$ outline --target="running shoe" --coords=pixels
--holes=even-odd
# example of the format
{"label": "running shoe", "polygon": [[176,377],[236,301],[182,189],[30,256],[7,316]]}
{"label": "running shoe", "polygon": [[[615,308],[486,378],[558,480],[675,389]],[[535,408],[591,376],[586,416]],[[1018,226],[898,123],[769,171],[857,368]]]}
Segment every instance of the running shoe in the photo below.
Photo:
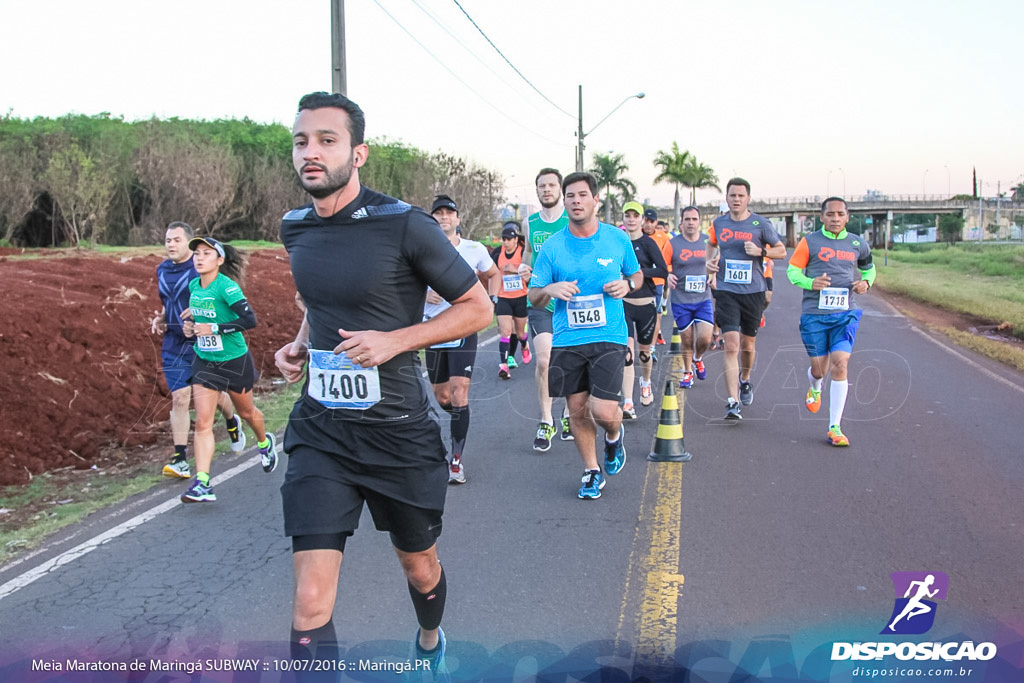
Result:
{"label": "running shoe", "polygon": [[820,410],[821,404],[821,390],[815,390],[812,386],[808,391],[805,398],[805,404],[808,410],[812,413],[816,413]]}
{"label": "running shoe", "polygon": [[652,360],[653,364],[658,362],[657,351],[655,348],[652,348],[651,353]]}
{"label": "running shoe", "polygon": [[633,402],[627,402],[623,405],[622,412],[622,419],[627,420],[635,420],[637,417]]}
{"label": "running shoe", "polygon": [[551,439],[555,433],[555,429],[553,425],[541,422],[538,428],[535,440],[533,443],[533,450],[541,452],[547,452],[551,446]]}
{"label": "running shoe", "polygon": [[842,432],[839,425],[832,425],[829,429],[827,435],[828,440],[831,445],[837,447],[845,447],[849,446],[849,440]]}
{"label": "running shoe", "polygon": [[183,503],[204,502],[216,502],[216,495],[214,494],[212,485],[202,483],[196,477],[191,486],[180,498]]}
{"label": "running shoe", "polygon": [[273,432],[267,431],[266,437],[270,444],[265,448],[259,448],[261,463],[264,472],[268,473],[272,472],[277,468],[278,461],[276,437]]}
{"label": "running shoe", "polygon": [[247,438],[242,427],[241,421],[237,415],[233,415],[233,422],[234,426],[228,426],[227,429],[231,443],[230,448],[232,452],[239,453],[244,451],[247,443]]}
{"label": "running shoe", "polygon": [[696,372],[696,378],[699,380],[705,380],[707,376],[706,366],[702,360],[694,360],[693,365]]}
{"label": "running shoe", "polygon": [[561,417],[561,428],[560,439],[563,441],[574,441],[574,437],[571,431],[571,427],[570,422],[568,417]]}
{"label": "running shoe", "polygon": [[450,681],[450,675],[447,670],[447,666],[445,662],[446,640],[443,630],[439,626],[438,631],[439,641],[437,646],[433,650],[427,651],[421,648],[419,641],[420,632],[417,630],[414,640],[414,659],[418,661],[426,661],[426,669],[423,673],[429,672],[433,681]]}
{"label": "running shoe", "polygon": [[618,440],[614,443],[605,442],[604,448],[605,452],[605,471],[609,476],[614,475],[620,472],[626,460],[626,452],[624,446],[624,427],[620,426],[620,434]]}
{"label": "running shoe", "polygon": [[462,484],[466,482],[466,478],[463,465],[460,457],[453,457],[452,461],[449,464],[449,484]]}
{"label": "running shoe", "polygon": [[600,470],[586,470],[581,480],[582,484],[577,495],[581,499],[596,499],[601,497],[601,490],[605,487],[606,481]]}
{"label": "running shoe", "polygon": [[680,388],[687,389],[691,387],[693,383],[694,375],[692,372],[684,372],[680,381]]}
{"label": "running shoe", "polygon": [[640,401],[643,406],[648,406],[652,404],[654,399],[652,386],[648,384],[646,385],[641,385],[640,390]]}
{"label": "running shoe", "polygon": [[183,460],[177,461],[173,461],[165,465],[164,466],[162,472],[163,476],[174,478],[188,479],[191,477],[190,468],[187,460]]}
{"label": "running shoe", "polygon": [[521,354],[523,363],[528,365],[532,360],[532,355],[528,347],[524,345],[521,350]]}
{"label": "running shoe", "polygon": [[509,354],[507,361],[507,365],[509,369],[517,369],[518,365],[514,357]]}
{"label": "running shoe", "polygon": [[741,420],[742,418],[741,414],[740,403],[731,398],[727,402],[727,412],[724,418],[726,420]]}
{"label": "running shoe", "polygon": [[498,374],[499,378],[506,380],[510,379],[509,366],[505,363],[499,364],[499,372]]}
{"label": "running shoe", "polygon": [[751,405],[753,401],[754,395],[752,384],[748,381],[740,381],[740,402],[744,405]]}
{"label": "running shoe", "polygon": [[659,331],[657,337],[657,342],[655,342],[659,345],[664,345],[667,343],[666,342],[663,335],[661,331]]}

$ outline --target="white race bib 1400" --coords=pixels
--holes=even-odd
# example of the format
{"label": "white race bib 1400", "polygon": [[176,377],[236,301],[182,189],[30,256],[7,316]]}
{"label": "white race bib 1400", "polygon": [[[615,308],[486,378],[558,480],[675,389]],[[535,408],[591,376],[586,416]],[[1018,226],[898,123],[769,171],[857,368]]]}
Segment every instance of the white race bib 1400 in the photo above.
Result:
{"label": "white race bib 1400", "polygon": [[358,410],[364,410],[370,408],[381,400],[380,376],[377,367],[363,368],[355,364],[343,353],[338,354],[328,351],[310,349],[309,374],[307,394],[325,407]]}

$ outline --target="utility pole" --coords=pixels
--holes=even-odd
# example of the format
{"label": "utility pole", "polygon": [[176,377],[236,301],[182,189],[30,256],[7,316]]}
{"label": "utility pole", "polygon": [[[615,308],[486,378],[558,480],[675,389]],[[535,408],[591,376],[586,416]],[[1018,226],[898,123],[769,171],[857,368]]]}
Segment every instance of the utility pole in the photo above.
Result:
{"label": "utility pole", "polygon": [[331,0],[332,61],[333,65],[332,78],[332,91],[347,95],[347,80],[345,50],[344,0]]}
{"label": "utility pole", "polygon": [[578,132],[577,130],[578,145],[576,167],[576,172],[582,172],[584,169],[584,143],[583,120],[582,85],[578,85]]}

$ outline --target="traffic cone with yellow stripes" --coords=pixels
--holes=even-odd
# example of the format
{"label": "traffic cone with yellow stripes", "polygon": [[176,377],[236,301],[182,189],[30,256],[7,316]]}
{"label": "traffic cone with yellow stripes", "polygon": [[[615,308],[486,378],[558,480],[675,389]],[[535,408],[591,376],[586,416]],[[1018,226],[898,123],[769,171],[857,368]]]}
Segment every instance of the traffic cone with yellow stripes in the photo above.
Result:
{"label": "traffic cone with yellow stripes", "polygon": [[693,455],[685,451],[683,429],[681,418],[681,412],[675,386],[676,382],[671,377],[666,383],[663,399],[660,419],[652,449],[648,456],[648,460],[654,462],[688,462]]}
{"label": "traffic cone with yellow stripes", "polygon": [[669,366],[670,378],[677,382],[681,380],[684,372],[684,360],[682,351],[681,334],[674,323],[673,328],[669,353],[670,361]]}

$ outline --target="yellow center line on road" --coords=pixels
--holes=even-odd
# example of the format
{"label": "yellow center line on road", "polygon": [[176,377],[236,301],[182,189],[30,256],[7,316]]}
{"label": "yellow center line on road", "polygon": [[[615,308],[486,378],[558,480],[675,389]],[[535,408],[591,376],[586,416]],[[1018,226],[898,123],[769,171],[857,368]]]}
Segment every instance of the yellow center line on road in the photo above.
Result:
{"label": "yellow center line on road", "polygon": [[637,661],[656,662],[672,661],[676,646],[678,604],[684,576],[679,573],[680,547],[682,465],[677,463],[649,463],[642,491],[639,521],[627,572],[616,643],[621,643],[630,605],[630,582],[635,577],[640,581],[641,594],[636,605],[634,653]]}

